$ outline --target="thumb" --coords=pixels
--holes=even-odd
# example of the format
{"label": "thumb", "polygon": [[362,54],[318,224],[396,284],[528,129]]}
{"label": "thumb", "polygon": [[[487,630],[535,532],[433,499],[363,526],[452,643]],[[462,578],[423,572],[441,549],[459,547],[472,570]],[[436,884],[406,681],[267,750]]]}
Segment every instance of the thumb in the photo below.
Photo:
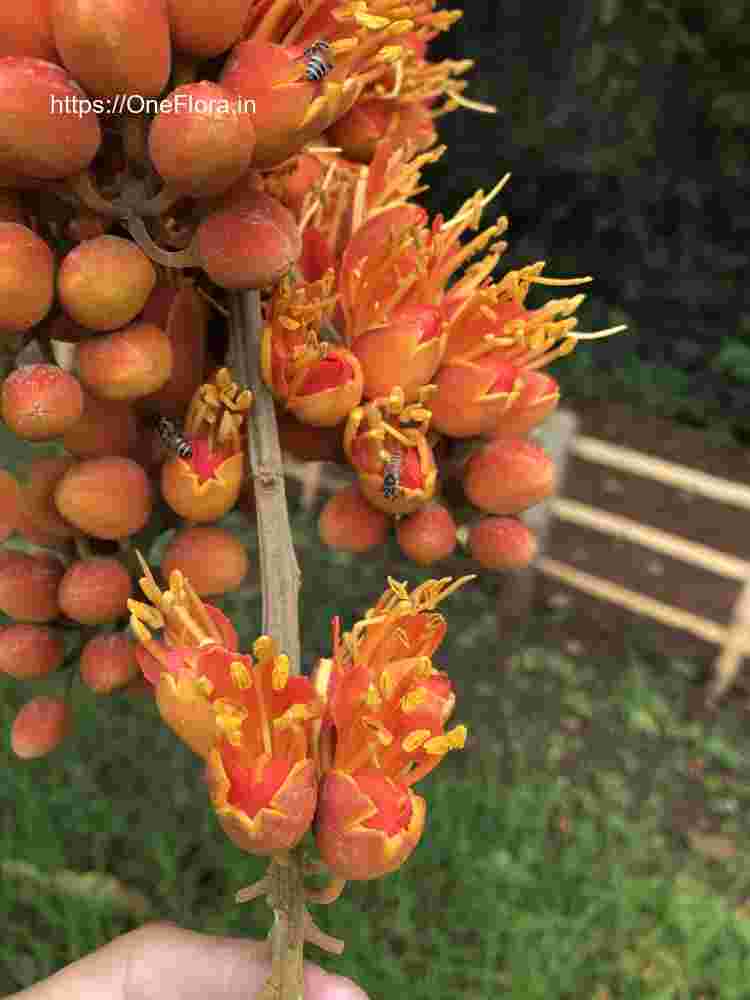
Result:
{"label": "thumb", "polygon": [[[158,923],[145,926],[133,934],[142,936],[137,946],[140,954],[132,953],[128,986],[125,996],[134,1000],[205,1000],[247,1000],[260,990],[271,971],[270,947],[267,942],[238,938],[209,936],[185,930],[171,924]],[[367,1000],[367,995],[349,979],[328,973],[312,962],[304,962],[305,1000]]]}

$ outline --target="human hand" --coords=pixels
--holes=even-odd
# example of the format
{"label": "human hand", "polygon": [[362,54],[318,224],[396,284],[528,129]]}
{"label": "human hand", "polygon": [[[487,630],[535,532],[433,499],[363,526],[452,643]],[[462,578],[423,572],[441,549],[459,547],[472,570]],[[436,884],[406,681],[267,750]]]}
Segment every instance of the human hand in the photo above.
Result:
{"label": "human hand", "polygon": [[[16,994],[8,1000],[126,1000],[250,1000],[260,989],[271,971],[269,943],[238,938],[209,936],[182,929],[171,923],[150,923],[122,936],[43,981]],[[305,1000],[367,1000],[367,996],[351,980],[325,972],[313,963],[304,962]]]}

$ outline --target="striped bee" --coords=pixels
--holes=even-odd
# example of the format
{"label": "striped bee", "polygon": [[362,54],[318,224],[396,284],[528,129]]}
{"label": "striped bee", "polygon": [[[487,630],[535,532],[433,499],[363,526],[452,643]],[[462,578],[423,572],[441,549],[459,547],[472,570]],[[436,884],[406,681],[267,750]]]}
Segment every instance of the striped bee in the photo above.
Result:
{"label": "striped bee", "polygon": [[401,470],[402,456],[400,451],[397,451],[392,454],[390,459],[385,463],[383,473],[383,497],[390,499],[394,499],[399,495],[400,489],[400,474]]}
{"label": "striped bee", "polygon": [[177,456],[185,460],[192,458],[193,450],[191,443],[184,437],[177,427],[174,422],[162,416],[158,422],[158,432],[162,441],[166,447],[175,452]]}
{"label": "striped bee", "polygon": [[333,67],[327,58],[327,54],[330,49],[330,44],[324,39],[320,39],[305,49],[303,55],[306,61],[305,76],[308,81],[319,82],[330,72]]}

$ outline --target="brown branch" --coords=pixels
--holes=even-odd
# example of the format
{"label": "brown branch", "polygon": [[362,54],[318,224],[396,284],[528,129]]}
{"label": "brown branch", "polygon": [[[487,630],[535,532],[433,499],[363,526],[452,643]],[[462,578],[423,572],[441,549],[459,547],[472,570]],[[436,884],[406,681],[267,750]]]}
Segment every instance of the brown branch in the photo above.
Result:
{"label": "brown branch", "polygon": [[[292,674],[299,674],[301,669],[298,598],[300,585],[300,572],[293,545],[286,498],[283,463],[273,399],[261,377],[260,362],[260,340],[262,329],[259,292],[249,291],[231,295],[231,325],[230,362],[237,380],[254,392],[254,406],[248,421],[247,457],[254,481],[263,607],[263,632],[275,640],[281,652],[288,656]],[[302,872],[299,861],[293,854],[272,860],[264,879],[268,902],[274,913],[274,924],[270,935],[272,948],[272,973],[256,1000],[303,1000],[303,948],[308,921]]]}
{"label": "brown branch", "polygon": [[273,399],[261,377],[259,360],[262,323],[258,291],[249,291],[231,296],[232,335],[231,350],[232,367],[238,381],[253,391],[254,405],[248,421],[248,457],[254,481],[263,599],[263,632],[276,640],[280,651],[289,657],[291,673],[299,675],[301,669],[298,600],[300,581],[300,571],[294,550],[288,516],[283,464]]}

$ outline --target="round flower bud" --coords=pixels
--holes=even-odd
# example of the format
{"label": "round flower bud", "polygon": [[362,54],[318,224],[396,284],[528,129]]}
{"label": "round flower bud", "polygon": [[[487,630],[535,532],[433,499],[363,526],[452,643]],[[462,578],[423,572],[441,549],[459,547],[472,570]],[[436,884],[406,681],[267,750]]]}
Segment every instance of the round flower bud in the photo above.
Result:
{"label": "round flower bud", "polygon": [[165,89],[171,68],[171,47],[166,5],[163,0],[97,0],[93,4],[88,0],[50,0],[50,11],[55,45],[63,63],[91,96],[114,98],[118,95],[135,95],[139,98],[158,96]]}
{"label": "round flower bud", "polygon": [[318,527],[321,540],[328,547],[356,553],[361,553],[383,544],[387,539],[390,529],[390,518],[384,513],[371,506],[364,497],[357,485],[353,484],[328,499],[320,514]]}
{"label": "round flower bud", "polygon": [[161,564],[161,574],[166,581],[174,570],[179,570],[186,576],[197,593],[201,597],[224,594],[239,587],[247,574],[249,563],[247,552],[241,541],[227,530],[213,526],[195,526],[178,531],[168,545],[164,553]]}
{"label": "round flower bud", "polygon": [[48,0],[26,0],[20,17],[18,8],[10,4],[0,7],[0,56],[24,56],[36,59],[54,61],[57,57],[52,34]]}
{"label": "round flower bud", "polygon": [[258,289],[274,283],[290,270],[301,254],[302,243],[297,224],[291,212],[276,199],[260,191],[248,190],[239,198],[205,217],[197,229],[194,245],[204,270],[217,285],[229,289]]}
{"label": "round flower bud", "polygon": [[439,503],[431,502],[397,524],[397,539],[402,552],[415,563],[424,566],[428,566],[451,555],[456,545],[456,525],[448,509]]}
{"label": "round flower bud", "polygon": [[81,652],[79,672],[82,680],[96,694],[107,694],[126,686],[140,675],[140,669],[135,654],[136,643],[127,635],[120,633],[109,633],[95,636],[86,643]]}
{"label": "round flower bud", "polygon": [[62,612],[72,619],[86,625],[98,625],[113,621],[127,612],[127,601],[133,594],[131,576],[120,561],[114,558],[95,557],[76,561],[67,569],[60,584],[58,599]]}
{"label": "round flower bud", "polygon": [[75,459],[67,456],[53,456],[33,460],[21,471],[27,476],[23,491],[23,515],[18,530],[22,536],[37,544],[48,544],[44,540],[37,542],[34,534],[39,533],[49,540],[71,538],[75,530],[60,514],[54,502],[54,491],[59,481],[68,470],[75,465]]}
{"label": "round flower bud", "polygon": [[94,331],[109,331],[117,329],[132,321],[143,308],[156,283],[156,274],[153,264],[136,243],[122,237],[102,235],[78,244],[63,259],[60,265],[57,282],[59,299],[66,313],[81,326]]}
{"label": "round flower bud", "polygon": [[157,391],[139,399],[138,408],[173,419],[181,417],[186,411],[196,391],[203,382],[206,358],[206,345],[209,317],[208,305],[192,284],[186,283],[179,286],[157,285],[144,308],[141,320],[164,330],[172,349],[172,368],[167,382]]}
{"label": "round flower bud", "polygon": [[519,519],[512,517],[486,517],[473,524],[469,533],[469,548],[472,556],[483,568],[495,571],[521,569],[529,565],[536,555],[538,546],[534,533]]}
{"label": "round flower bud", "polygon": [[130,459],[112,456],[81,461],[69,470],[58,483],[54,493],[55,504],[62,516],[81,531],[96,538],[114,540],[124,538],[141,530],[148,521],[152,508],[152,494],[148,478],[142,467]]}
{"label": "round flower bud", "polygon": [[44,756],[59,746],[70,730],[72,722],[70,709],[66,702],[58,698],[39,696],[25,704],[15,718],[11,730],[11,748],[16,755],[23,759],[32,759]]}
{"label": "round flower bud", "polygon": [[248,15],[248,0],[168,0],[167,4],[172,40],[175,47],[182,52],[204,59],[216,56],[228,50],[242,35]]}
{"label": "round flower bud", "polygon": [[488,436],[495,437],[509,437],[524,436],[541,424],[558,405],[560,396],[559,388],[555,380],[546,373],[533,370],[524,370],[522,375],[523,386],[518,397],[500,417]]}
{"label": "round flower bud", "polygon": [[544,500],[554,492],[556,479],[554,463],[540,446],[523,438],[504,438],[493,440],[472,455],[465,468],[463,482],[465,493],[472,504],[489,513],[507,515],[518,513]]}
{"label": "round flower bud", "polygon": [[99,147],[101,136],[97,115],[92,109],[86,109],[80,104],[86,95],[61,66],[35,58],[8,56],[0,60],[0,175],[18,182],[3,186],[24,186],[28,178],[48,180],[66,178],[87,169]]}
{"label": "round flower bud", "polygon": [[54,292],[54,257],[47,243],[27,226],[11,221],[2,221],[0,225],[0,303],[0,335],[24,332],[43,320],[49,311],[52,304]]}
{"label": "round flower bud", "polygon": [[60,609],[57,597],[58,587],[64,571],[62,563],[52,556],[27,554],[17,551],[0,551],[0,610],[16,621],[38,623],[45,623],[59,617]]}
{"label": "round flower bud", "polygon": [[188,197],[211,197],[223,193],[249,169],[252,160],[255,138],[251,115],[243,111],[235,95],[214,83],[203,81],[178,87],[165,99],[172,104],[156,115],[150,127],[148,142],[149,153],[154,167],[165,182]]}
{"label": "round flower bud", "polygon": [[173,355],[170,340],[162,330],[150,323],[136,322],[130,326],[105,336],[94,338],[81,344],[78,349],[78,362],[80,378],[93,394],[106,400],[132,400],[148,395],[165,385],[171,375]]}
{"label": "round flower bud", "polygon": [[57,670],[64,660],[64,644],[62,638],[51,629],[44,626],[29,624],[14,624],[0,629],[0,672],[20,680],[30,680],[44,677]]}
{"label": "round flower bud", "polygon": [[83,394],[80,383],[76,377],[55,365],[45,364],[24,365],[13,371],[3,383],[1,399],[2,417],[9,429],[20,439],[32,441],[46,441],[62,435],[79,420],[83,412]]}
{"label": "round flower bud", "polygon": [[90,458],[116,455],[128,457],[137,445],[139,434],[137,420],[131,404],[126,401],[102,400],[84,390],[83,396],[84,400],[82,417],[62,436],[62,445],[73,455],[83,458]]}

